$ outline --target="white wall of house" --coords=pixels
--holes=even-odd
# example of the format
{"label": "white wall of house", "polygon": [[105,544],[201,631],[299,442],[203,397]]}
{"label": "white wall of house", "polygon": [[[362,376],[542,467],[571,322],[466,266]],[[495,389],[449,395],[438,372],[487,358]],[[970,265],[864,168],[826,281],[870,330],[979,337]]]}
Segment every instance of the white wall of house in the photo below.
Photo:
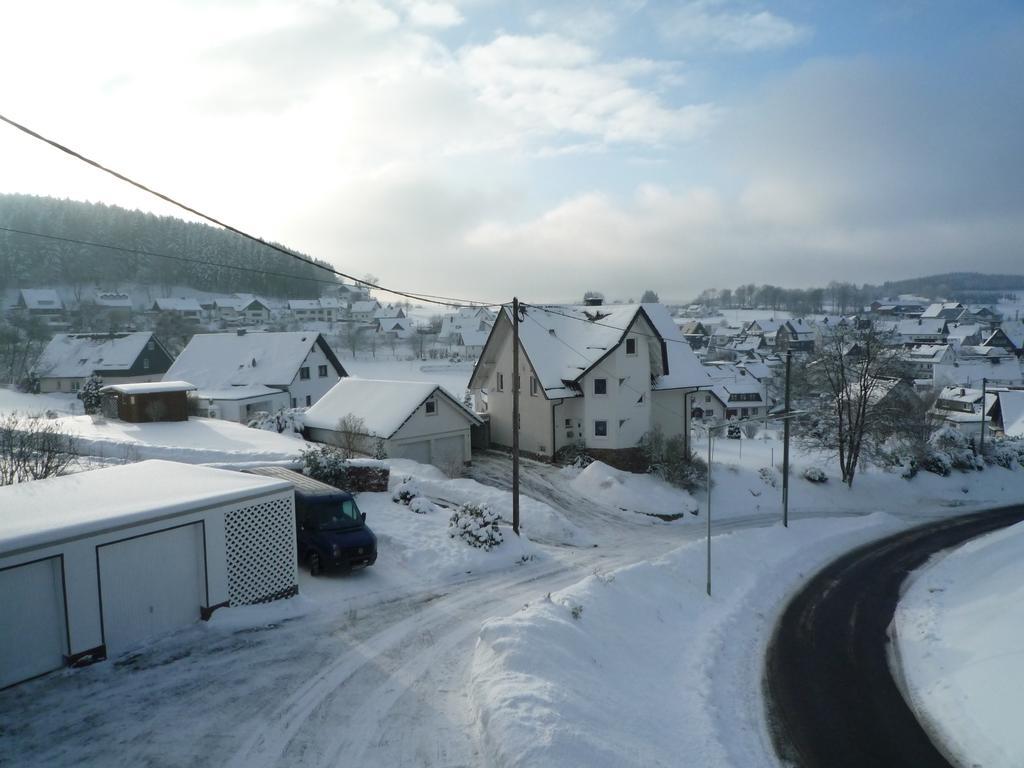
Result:
{"label": "white wall of house", "polygon": [[[296,373],[294,378],[288,388],[288,395],[291,400],[289,404],[294,407],[304,407],[316,402],[341,379],[318,344],[314,345]],[[302,367],[307,367],[309,371],[309,379],[303,379],[301,372]],[[326,366],[326,375],[321,375],[321,366]]]}
{"label": "white wall of house", "polygon": [[[425,404],[421,404],[408,420],[387,442],[388,455],[400,455],[403,447],[413,443],[421,443],[425,440],[430,441],[430,462],[442,466],[448,460],[465,463],[471,460],[471,441],[470,424],[465,414],[455,405],[443,396],[436,395],[432,398],[436,405],[434,414],[427,414]],[[453,447],[455,437],[461,438],[461,449]],[[449,451],[457,452],[456,455],[448,455]]]}
{"label": "white wall of house", "polygon": [[[89,377],[77,377],[73,378],[61,377],[40,377],[40,392],[45,393],[60,392],[69,393],[79,391]],[[163,373],[135,376],[117,376],[103,375],[103,381],[105,385],[143,382],[147,383],[163,380]]]}
{"label": "white wall of house", "polygon": [[272,413],[290,406],[290,402],[287,393],[283,392],[277,395],[239,400],[227,400],[215,399],[211,402],[205,399],[200,401],[197,415],[242,423],[249,421],[256,412],[261,411]]}
{"label": "white wall of house", "polygon": [[[583,428],[585,444],[588,448],[603,449],[622,449],[636,446],[644,434],[650,430],[652,402],[650,384],[653,358],[658,373],[662,373],[660,343],[650,338],[655,335],[654,331],[642,318],[638,318],[621,344],[581,379],[583,390]],[[596,394],[595,381],[605,380],[606,395]],[[604,422],[607,435],[602,437],[597,434],[599,422]],[[629,338],[635,341],[633,354],[628,354]]]}

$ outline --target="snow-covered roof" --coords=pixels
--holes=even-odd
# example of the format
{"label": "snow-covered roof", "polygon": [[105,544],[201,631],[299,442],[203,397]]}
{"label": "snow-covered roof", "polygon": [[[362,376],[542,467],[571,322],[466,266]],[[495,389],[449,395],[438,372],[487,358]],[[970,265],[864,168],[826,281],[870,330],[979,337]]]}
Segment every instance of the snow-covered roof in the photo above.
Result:
{"label": "snow-covered roof", "polygon": [[63,304],[56,290],[52,289],[21,289],[20,293],[23,303],[27,309],[58,309],[63,308]]}
{"label": "snow-covered roof", "polygon": [[148,394],[191,391],[197,389],[194,385],[185,381],[161,381],[157,382],[143,382],[108,385],[101,388],[100,392],[115,391],[124,394]]}
{"label": "snow-covered roof", "polygon": [[95,300],[95,304],[102,307],[111,308],[131,309],[133,305],[129,295],[120,293],[101,293],[96,295]]}
{"label": "snow-covered roof", "polygon": [[[261,384],[268,386],[289,386],[295,378],[302,363],[320,337],[319,333],[306,331],[286,332],[250,332],[243,333],[196,334],[192,338],[164,376],[169,380],[177,379],[193,382],[200,390],[225,389],[235,385]],[[323,341],[324,349],[330,349]],[[331,351],[327,357],[335,357]]]}
{"label": "snow-covered roof", "polygon": [[953,386],[946,386],[940,392],[937,399],[967,404],[974,404],[980,401],[983,394],[981,389]]}
{"label": "snow-covered roof", "polygon": [[948,326],[948,339],[962,340],[972,336],[980,335],[981,331],[980,325],[976,324],[953,324]]}
{"label": "snow-covered roof", "polygon": [[153,336],[149,331],[117,334],[58,334],[53,337],[44,350],[34,368],[41,377],[64,378],[88,377],[95,371],[117,371],[130,369]]}
{"label": "snow-covered roof", "polygon": [[167,298],[159,298],[154,301],[153,307],[155,310],[166,311],[189,312],[201,312],[202,308],[199,303],[195,298],[180,298],[171,297]]}
{"label": "snow-covered roof", "polygon": [[944,333],[947,327],[947,320],[940,318],[927,319],[921,318],[919,319],[907,319],[900,321],[898,328],[898,333],[904,336],[927,335],[939,335]]}
{"label": "snow-covered roof", "polygon": [[911,347],[905,354],[907,359],[913,362],[937,362],[946,355],[950,348],[949,344],[935,345],[922,344]]}
{"label": "snow-covered roof", "polygon": [[279,395],[284,398],[285,394],[282,390],[260,385],[243,385],[217,389],[203,389],[195,391],[198,399],[205,400],[220,400],[235,401]]}
{"label": "snow-covered roof", "polygon": [[287,307],[292,310],[319,310],[321,307],[321,302],[317,299],[289,299],[287,303]]}
{"label": "snow-covered roof", "polygon": [[460,343],[464,346],[482,346],[485,344],[491,329],[483,330],[474,330],[466,329],[458,332]]}
{"label": "snow-covered roof", "polygon": [[[1015,321],[1003,322],[998,330],[1002,331],[1014,346],[1018,349],[1024,348],[1024,322]],[[987,338],[984,343],[988,344],[989,340]],[[997,332],[993,330],[993,335]]]}
{"label": "snow-covered roof", "polygon": [[1024,438],[1024,391],[1020,390],[1000,391],[997,396],[1000,404],[1004,433],[1009,437]]}
{"label": "snow-covered roof", "polygon": [[379,307],[379,303],[373,299],[369,301],[357,301],[352,303],[350,310],[353,313],[374,313]]}
{"label": "snow-covered roof", "polygon": [[391,437],[429,397],[438,396],[446,398],[472,423],[479,422],[478,418],[450,396],[437,384],[429,382],[396,381],[344,378],[307,410],[303,418],[304,426],[330,430],[336,430],[341,419],[350,414],[363,420],[367,435],[386,439]]}
{"label": "snow-covered roof", "polygon": [[226,504],[292,488],[288,483],[261,476],[161,460],[150,460],[141,462],[0,487],[0,554],[11,551],[100,532],[130,524],[190,511],[198,505]]}
{"label": "snow-covered roof", "polygon": [[946,302],[944,303],[932,303],[927,306],[922,313],[922,318],[928,319],[931,318],[946,318],[958,316],[965,308],[960,302]]}
{"label": "snow-covered roof", "polygon": [[751,334],[755,334],[759,332],[768,335],[776,334],[780,328],[786,324],[785,320],[765,319],[751,321],[746,327],[745,331]]}

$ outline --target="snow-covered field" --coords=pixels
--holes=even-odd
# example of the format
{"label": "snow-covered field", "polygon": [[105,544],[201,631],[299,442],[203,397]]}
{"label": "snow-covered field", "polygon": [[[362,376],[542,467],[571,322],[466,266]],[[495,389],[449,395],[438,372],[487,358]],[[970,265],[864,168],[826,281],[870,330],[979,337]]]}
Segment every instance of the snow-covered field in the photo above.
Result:
{"label": "snow-covered field", "polygon": [[896,655],[892,662],[904,680],[904,689],[915,712],[959,764],[995,768],[1017,768],[1024,759],[1024,731],[1020,724],[1020,704],[1024,681],[1024,523],[977,539],[939,556],[913,576],[899,604],[894,622]]}
{"label": "snow-covered field", "polygon": [[99,416],[70,416],[56,419],[62,430],[75,437],[80,455],[124,461],[139,461],[147,459],[165,459],[194,464],[201,463],[236,464],[296,461],[300,451],[309,444],[296,434],[251,429],[243,425],[222,420],[194,417],[182,422],[131,423]]}
{"label": "snow-covered field", "polygon": [[36,395],[25,393],[12,389],[0,387],[0,415],[9,413],[36,414],[43,414],[49,411],[65,414],[83,413],[82,403],[73,394],[42,394]]}

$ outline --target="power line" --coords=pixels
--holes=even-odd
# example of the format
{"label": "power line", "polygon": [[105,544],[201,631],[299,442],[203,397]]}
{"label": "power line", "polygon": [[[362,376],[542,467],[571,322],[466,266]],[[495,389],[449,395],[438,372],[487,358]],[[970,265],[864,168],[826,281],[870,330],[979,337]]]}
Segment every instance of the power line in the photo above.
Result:
{"label": "power line", "polygon": [[5,116],[0,113],[0,120],[22,132],[67,154],[97,169],[177,207],[233,233],[304,263],[350,280],[365,287],[412,299],[451,307],[481,305],[486,306],[497,306],[498,302],[487,302],[472,300],[466,300],[428,294],[419,294],[385,287],[348,274],[265,240],[213,217],[158,191],[96,161]]}
{"label": "power line", "polygon": [[[583,323],[604,327],[624,333],[629,329],[590,319],[576,316],[550,308],[549,306],[527,304],[521,303],[520,307],[537,309],[547,313],[563,317]],[[680,339],[666,338],[658,334],[650,334],[640,330],[635,330],[636,335],[647,338],[666,342],[686,344],[689,348],[689,342],[684,339]],[[593,307],[596,311],[601,305]]]}

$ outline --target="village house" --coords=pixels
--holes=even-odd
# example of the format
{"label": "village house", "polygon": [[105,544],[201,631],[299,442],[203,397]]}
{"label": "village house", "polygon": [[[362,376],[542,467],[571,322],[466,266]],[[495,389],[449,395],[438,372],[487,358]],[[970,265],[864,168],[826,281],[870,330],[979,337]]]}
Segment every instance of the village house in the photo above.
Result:
{"label": "village house", "polygon": [[318,400],[340,379],[348,374],[321,334],[314,332],[267,332],[238,330],[230,333],[199,334],[193,337],[167,372],[165,380],[187,381],[197,386],[196,396],[201,415],[243,422],[259,411],[271,412],[281,408],[310,406]]}
{"label": "village house", "polygon": [[[667,437],[680,436],[689,441],[689,398],[698,388],[710,386],[710,380],[663,304],[634,305],[527,307],[519,324],[521,351],[519,359],[520,397],[520,450],[547,459],[566,446],[578,446],[611,463],[629,467],[636,458],[636,448],[642,437],[656,427]],[[506,308],[498,317],[468,384],[474,396],[476,412],[488,415],[491,443],[505,448],[512,445],[512,397],[514,377],[511,310]]]}
{"label": "village house", "polygon": [[349,308],[349,318],[354,321],[371,324],[374,322],[377,311],[382,307],[376,300],[360,300],[352,303]]}
{"label": "village house", "polygon": [[1024,390],[1017,389],[996,391],[997,403],[991,411],[991,418],[993,425],[1006,437],[1016,439],[1024,438]]}
{"label": "village house", "polygon": [[51,339],[36,362],[34,370],[39,378],[40,392],[77,392],[91,376],[98,375],[106,384],[160,381],[174,360],[160,341],[150,332],[128,333],[84,334],[57,334]]}
{"label": "village house", "polygon": [[961,302],[944,302],[942,303],[933,303],[927,306],[921,315],[921,319],[941,319],[952,323],[960,320],[967,309]]}
{"label": "village house", "polygon": [[63,328],[67,327],[65,307],[56,290],[52,289],[21,289],[14,305],[14,311],[35,319],[52,328]]}
{"label": "village house", "polygon": [[953,386],[943,388],[928,414],[930,419],[938,426],[951,426],[970,436],[979,436],[984,424],[986,429],[990,428],[989,418],[997,399],[995,392],[983,393],[981,389]]}
{"label": "village house", "polygon": [[133,423],[187,421],[188,417],[188,393],[196,388],[191,383],[178,381],[160,381],[147,383],[134,383],[109,385],[99,389],[102,396],[101,410],[105,417]]}
{"label": "village house", "polygon": [[1024,324],[1018,323],[1007,323],[987,334],[981,343],[985,346],[998,347],[1019,356],[1024,352]]}
{"label": "village house", "polygon": [[913,379],[931,381],[934,377],[934,369],[937,364],[950,364],[957,358],[950,344],[929,345],[925,344],[911,346],[903,351],[901,357],[906,375]]}
{"label": "village house", "polygon": [[707,347],[710,334],[705,325],[700,320],[688,320],[679,325],[680,331],[695,352],[706,347]]}
{"label": "village house", "polygon": [[103,292],[95,295],[93,302],[96,312],[102,316],[109,323],[125,324],[131,321],[133,309],[133,303],[130,296],[125,293]]}
{"label": "village house", "polygon": [[175,316],[183,320],[198,323],[203,319],[203,308],[195,298],[158,298],[154,302],[149,311],[157,315],[164,314]]}
{"label": "village house", "polygon": [[[380,450],[389,458],[406,458],[425,464],[433,464],[455,475],[471,460],[471,429],[481,424],[480,419],[438,385],[432,383],[344,378],[303,415],[304,435],[310,440],[340,446],[350,446],[367,455],[375,455]],[[346,417],[351,417],[347,425],[341,424]]]}
{"label": "village house", "polygon": [[901,320],[897,327],[897,334],[899,341],[905,344],[940,344],[945,343],[948,332],[948,325],[946,320],[942,318],[928,318],[923,318]]}

